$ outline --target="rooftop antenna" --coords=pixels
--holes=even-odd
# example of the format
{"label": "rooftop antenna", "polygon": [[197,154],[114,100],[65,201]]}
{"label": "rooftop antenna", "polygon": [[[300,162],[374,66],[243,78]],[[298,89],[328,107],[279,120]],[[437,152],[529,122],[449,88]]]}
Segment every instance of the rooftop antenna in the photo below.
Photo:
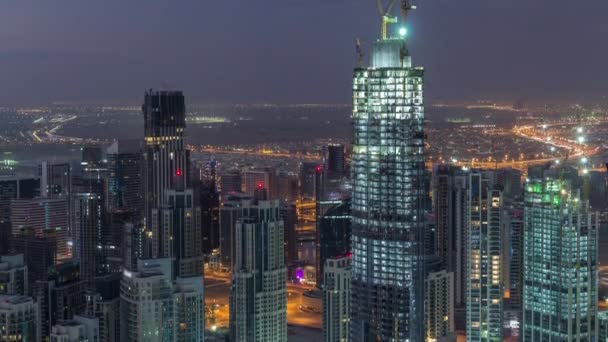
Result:
{"label": "rooftop antenna", "polygon": [[363,67],[364,57],[364,53],[363,51],[361,42],[359,38],[357,37],[355,40],[356,46],[356,50],[358,58],[358,67],[361,68]]}

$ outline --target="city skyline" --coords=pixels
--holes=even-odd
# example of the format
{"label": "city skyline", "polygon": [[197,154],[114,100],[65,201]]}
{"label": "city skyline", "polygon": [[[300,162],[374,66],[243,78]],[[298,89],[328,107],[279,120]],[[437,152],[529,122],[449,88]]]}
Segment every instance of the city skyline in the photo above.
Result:
{"label": "city skyline", "polygon": [[[144,88],[180,89],[196,103],[348,103],[350,70],[356,63],[354,38],[360,37],[369,56],[378,21],[373,1],[288,1],[268,0],[262,4],[242,0],[202,2],[189,0],[176,5],[157,0],[152,3],[137,1],[126,3],[113,0],[97,4],[67,0],[51,3],[28,1],[7,1],[0,16],[0,30],[4,45],[0,49],[0,71],[6,79],[0,86],[0,104],[46,104],[55,102],[135,104]],[[605,95],[601,80],[608,76],[603,65],[608,53],[600,42],[608,29],[601,14],[608,10],[608,4],[600,0],[590,0],[574,5],[564,0],[493,2],[477,0],[463,2],[421,1],[409,27],[414,59],[426,61],[429,99],[460,99],[483,98],[508,99],[583,100],[602,99]],[[230,92],[231,84],[240,84],[246,92]],[[149,69],[156,69],[157,73],[147,74]]]}

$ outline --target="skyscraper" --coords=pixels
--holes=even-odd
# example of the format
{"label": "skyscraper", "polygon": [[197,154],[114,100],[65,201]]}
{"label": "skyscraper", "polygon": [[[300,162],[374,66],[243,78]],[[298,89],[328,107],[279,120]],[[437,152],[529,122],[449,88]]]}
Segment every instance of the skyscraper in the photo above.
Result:
{"label": "skyscraper", "polygon": [[146,251],[147,257],[153,258],[169,256],[168,246],[170,237],[167,228],[163,226],[164,222],[154,220],[152,216],[158,217],[158,211],[165,205],[164,201],[167,199],[166,192],[171,189],[182,190],[188,188],[190,177],[189,167],[190,169],[189,151],[184,148],[183,136],[185,127],[185,103],[183,93],[176,91],[167,91],[155,92],[151,90],[146,93],[143,107],[145,144],[144,155],[144,201],[147,237]]}
{"label": "skyscraper", "polygon": [[344,145],[340,144],[329,144],[327,147],[328,151],[327,152],[327,170],[333,175],[331,176],[340,177],[344,176],[345,166],[345,154]]}
{"label": "skyscraper", "polygon": [[24,256],[21,254],[16,254],[14,255],[8,255],[0,256],[0,295],[26,295],[28,288],[28,276],[27,267],[24,262]]}
{"label": "skyscraper", "polygon": [[[406,31],[403,27],[397,37],[387,37],[385,28],[382,37],[373,44],[370,68],[359,67],[354,70],[353,87],[353,118],[354,133],[352,167],[353,178],[352,223],[353,272],[351,296],[351,341],[424,341],[424,295],[423,218],[425,165],[424,150],[424,125],[423,68],[413,67],[407,47]],[[384,25],[390,13],[383,17]]]}
{"label": "skyscraper", "polygon": [[316,256],[317,262],[316,268],[317,274],[317,286],[321,288],[324,282],[324,268],[328,259],[333,258],[343,257],[351,253],[351,202],[348,200],[341,202],[333,206],[318,218],[317,227],[317,252]]}
{"label": "skyscraper", "polygon": [[473,172],[469,175],[468,206],[469,210],[467,220],[467,254],[468,258],[467,269],[467,294],[466,298],[467,318],[466,333],[468,341],[503,341],[503,293],[501,213],[502,209],[502,191],[493,188],[490,180],[481,172]]}
{"label": "skyscraper", "polygon": [[454,319],[454,310],[453,287],[454,281],[453,272],[448,272],[441,267],[431,270],[427,269],[428,274],[425,280],[425,315],[426,335],[427,341],[434,341],[452,336],[455,332]]}
{"label": "skyscraper", "polygon": [[533,178],[525,184],[524,206],[523,315],[521,334],[521,341],[559,340],[564,341],[597,341],[597,289],[598,283],[597,237],[599,225],[599,214],[591,211],[588,200],[582,196],[582,188],[579,180],[564,177],[564,171],[556,170],[546,171],[542,178]]}
{"label": "skyscraper", "polygon": [[343,256],[345,257],[328,258],[324,267],[323,308],[323,342],[343,342],[348,340],[351,310],[350,311],[351,267],[351,256]]}
{"label": "skyscraper", "polygon": [[286,270],[284,262],[283,236],[284,232],[283,223],[280,217],[280,206],[277,200],[271,201],[257,201],[248,206],[243,208],[242,216],[235,222],[235,250],[233,264],[231,293],[230,298],[230,329],[231,341],[240,342],[253,342],[270,341],[287,342],[286,302],[287,298],[286,285]]}

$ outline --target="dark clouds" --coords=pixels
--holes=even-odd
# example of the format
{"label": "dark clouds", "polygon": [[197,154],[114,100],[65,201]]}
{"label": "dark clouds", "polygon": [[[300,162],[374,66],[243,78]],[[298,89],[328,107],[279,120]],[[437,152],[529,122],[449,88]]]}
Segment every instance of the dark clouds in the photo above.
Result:
{"label": "dark clouds", "polygon": [[[368,44],[376,37],[378,29],[374,0],[117,0],[92,1],[71,0],[3,0],[0,16],[0,104],[60,101],[138,103],[144,88],[183,88],[191,102],[349,102],[351,70],[354,64],[354,37],[359,36]],[[418,0],[419,10],[411,16],[409,27],[414,62],[427,68],[427,95],[433,98],[468,98],[483,97],[506,98],[581,99],[603,96],[607,91],[608,67],[608,47],[606,43],[608,1],[602,0],[460,0]]]}

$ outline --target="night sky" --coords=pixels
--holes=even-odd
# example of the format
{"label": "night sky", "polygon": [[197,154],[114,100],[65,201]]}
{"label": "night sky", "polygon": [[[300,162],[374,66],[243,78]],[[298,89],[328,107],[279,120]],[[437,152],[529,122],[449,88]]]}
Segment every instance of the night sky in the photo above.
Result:
{"label": "night sky", "polygon": [[[0,11],[0,105],[23,104],[43,104],[59,100],[86,103],[138,104],[146,88],[183,89],[190,103],[349,103],[352,69],[355,63],[354,39],[357,35],[368,45],[378,36],[379,22],[373,0],[8,0],[2,0]],[[419,9],[412,14],[408,27],[414,64],[427,68],[427,97],[434,100],[487,98],[561,101],[568,100],[596,100],[608,93],[608,0],[417,0]]]}

